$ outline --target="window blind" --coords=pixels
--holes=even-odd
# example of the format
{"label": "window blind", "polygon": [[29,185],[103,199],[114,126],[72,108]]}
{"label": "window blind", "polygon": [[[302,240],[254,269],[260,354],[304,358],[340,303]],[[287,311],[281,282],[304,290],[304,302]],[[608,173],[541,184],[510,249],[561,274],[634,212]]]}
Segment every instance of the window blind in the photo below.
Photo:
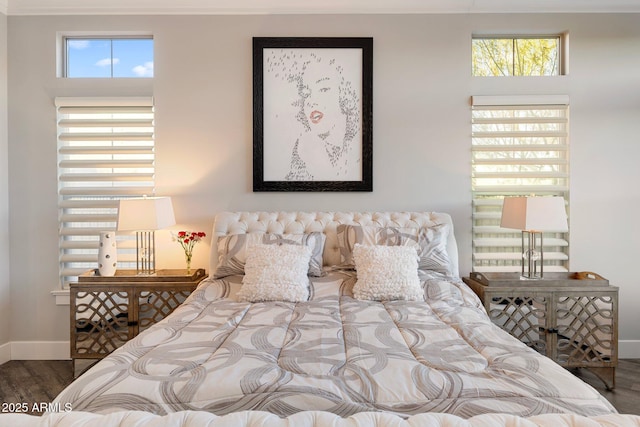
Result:
{"label": "window blind", "polygon": [[[563,196],[569,202],[569,189],[568,98],[564,96],[554,96],[492,97],[482,96],[472,98],[472,177],[473,211],[472,233],[473,251],[473,270],[480,272],[519,272],[521,267],[521,233],[515,230],[500,228],[500,221],[503,197],[507,196],[552,195]],[[568,233],[544,233],[544,271],[568,271],[569,255]]]}
{"label": "window blind", "polygon": [[[98,240],[100,231],[112,231],[116,228],[118,199],[154,194],[154,122],[153,99],[149,97],[119,98],[56,98],[58,139],[59,260],[61,286],[65,287],[81,273],[97,267]],[[130,268],[135,265],[135,241],[118,239],[118,268]]]}

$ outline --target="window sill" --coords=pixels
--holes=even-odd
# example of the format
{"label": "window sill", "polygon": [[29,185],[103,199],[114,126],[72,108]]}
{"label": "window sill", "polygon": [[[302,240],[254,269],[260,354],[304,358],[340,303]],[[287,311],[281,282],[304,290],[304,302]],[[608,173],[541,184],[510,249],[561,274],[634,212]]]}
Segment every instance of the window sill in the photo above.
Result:
{"label": "window sill", "polygon": [[55,297],[55,301],[56,305],[63,306],[68,306],[70,303],[70,293],[69,289],[61,289],[59,290],[55,290],[50,293]]}

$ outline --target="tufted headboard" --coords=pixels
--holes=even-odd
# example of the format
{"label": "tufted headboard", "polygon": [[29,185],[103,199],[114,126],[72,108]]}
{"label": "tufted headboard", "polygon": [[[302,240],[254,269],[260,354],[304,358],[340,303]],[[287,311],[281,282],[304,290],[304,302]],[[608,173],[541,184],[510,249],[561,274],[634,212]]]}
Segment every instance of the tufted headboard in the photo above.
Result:
{"label": "tufted headboard", "polygon": [[232,234],[257,233],[297,234],[312,232],[323,232],[327,235],[323,257],[324,265],[335,265],[340,263],[340,254],[338,249],[336,227],[341,224],[349,224],[367,226],[388,226],[417,228],[446,223],[450,224],[450,231],[447,243],[447,249],[452,265],[452,271],[458,274],[458,255],[452,220],[449,214],[433,212],[265,212],[257,211],[253,212],[219,212],[214,219],[210,260],[210,272],[214,271],[218,261],[217,242],[217,237]]}

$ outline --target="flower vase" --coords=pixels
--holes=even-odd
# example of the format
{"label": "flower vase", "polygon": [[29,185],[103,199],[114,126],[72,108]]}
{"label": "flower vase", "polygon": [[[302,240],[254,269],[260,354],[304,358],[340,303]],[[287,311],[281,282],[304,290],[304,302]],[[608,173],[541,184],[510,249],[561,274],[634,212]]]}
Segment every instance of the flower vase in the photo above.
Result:
{"label": "flower vase", "polygon": [[98,271],[101,276],[114,276],[116,271],[117,257],[116,237],[114,232],[100,232],[98,252]]}
{"label": "flower vase", "polygon": [[191,273],[191,265],[192,255],[190,254],[185,254],[186,263],[186,267],[187,275],[190,275]]}

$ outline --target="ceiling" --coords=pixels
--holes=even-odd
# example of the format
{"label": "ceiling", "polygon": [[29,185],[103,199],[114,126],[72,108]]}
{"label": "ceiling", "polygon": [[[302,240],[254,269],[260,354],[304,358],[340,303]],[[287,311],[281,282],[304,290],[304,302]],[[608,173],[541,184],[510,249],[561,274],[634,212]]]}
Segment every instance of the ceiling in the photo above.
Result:
{"label": "ceiling", "polygon": [[640,0],[327,0],[321,1],[299,0],[0,0],[0,12],[6,15],[81,15],[126,14],[291,14],[348,14],[363,13],[367,14],[392,13],[527,13],[621,13],[640,12]]}

